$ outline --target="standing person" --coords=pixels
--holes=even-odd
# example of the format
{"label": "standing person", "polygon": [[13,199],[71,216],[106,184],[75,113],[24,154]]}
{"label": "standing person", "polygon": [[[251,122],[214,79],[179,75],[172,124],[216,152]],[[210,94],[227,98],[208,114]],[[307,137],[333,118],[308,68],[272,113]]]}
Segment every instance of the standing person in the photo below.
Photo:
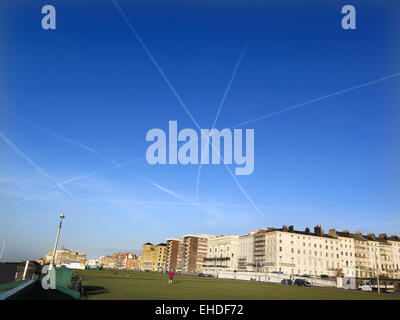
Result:
{"label": "standing person", "polygon": [[174,273],[172,269],[169,274],[169,281],[167,282],[172,283],[173,281]]}

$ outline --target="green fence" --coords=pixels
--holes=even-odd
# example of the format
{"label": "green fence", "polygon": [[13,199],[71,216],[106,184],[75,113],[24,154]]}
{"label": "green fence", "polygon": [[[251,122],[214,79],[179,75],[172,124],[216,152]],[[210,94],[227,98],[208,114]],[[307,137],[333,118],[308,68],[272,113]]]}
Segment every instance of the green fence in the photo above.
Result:
{"label": "green fence", "polygon": [[74,274],[73,270],[70,269],[64,266],[63,266],[59,268],[56,268],[56,289],[67,294],[71,296],[76,299],[79,299],[81,294],[81,286],[82,280],[80,276]]}

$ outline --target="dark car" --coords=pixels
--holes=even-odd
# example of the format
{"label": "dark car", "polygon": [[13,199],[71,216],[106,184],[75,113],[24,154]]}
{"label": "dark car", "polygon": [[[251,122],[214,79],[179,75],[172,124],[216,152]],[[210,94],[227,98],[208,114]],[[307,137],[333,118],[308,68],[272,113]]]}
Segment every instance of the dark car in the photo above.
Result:
{"label": "dark car", "polygon": [[305,286],[309,287],[311,286],[310,282],[306,281],[308,280],[301,279],[297,279],[294,281],[294,285],[299,286]]}
{"label": "dark car", "polygon": [[199,276],[200,277],[204,277],[207,276],[203,273],[199,273],[198,277]]}
{"label": "dark car", "polygon": [[214,275],[208,274],[207,273],[206,277],[212,278],[213,276]]}
{"label": "dark car", "polygon": [[288,285],[293,285],[293,283],[291,279],[283,279],[281,282],[281,284]]}

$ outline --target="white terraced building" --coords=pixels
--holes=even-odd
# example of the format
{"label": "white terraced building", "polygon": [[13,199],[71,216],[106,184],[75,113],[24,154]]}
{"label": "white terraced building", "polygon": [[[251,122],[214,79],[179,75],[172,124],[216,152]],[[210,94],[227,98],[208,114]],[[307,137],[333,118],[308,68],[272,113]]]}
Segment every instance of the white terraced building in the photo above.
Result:
{"label": "white terraced building", "polygon": [[221,271],[233,271],[237,270],[238,266],[239,248],[240,241],[238,235],[226,235],[224,236],[217,236],[213,238],[208,239],[208,250],[203,267],[204,272],[216,274]]}
{"label": "white terraced building", "polygon": [[238,270],[266,272],[279,272],[291,275],[336,276],[342,275],[346,276],[369,277],[375,276],[377,271],[382,275],[392,278],[400,278],[400,242],[397,236],[387,237],[385,233],[376,238],[373,234],[363,235],[359,232],[352,234],[347,230],[339,232],[332,228],[326,235],[320,226],[316,226],[313,233],[307,228],[303,231],[295,231],[293,226],[285,227],[279,229],[275,228],[261,229],[244,236],[240,237],[240,252],[238,262]]}

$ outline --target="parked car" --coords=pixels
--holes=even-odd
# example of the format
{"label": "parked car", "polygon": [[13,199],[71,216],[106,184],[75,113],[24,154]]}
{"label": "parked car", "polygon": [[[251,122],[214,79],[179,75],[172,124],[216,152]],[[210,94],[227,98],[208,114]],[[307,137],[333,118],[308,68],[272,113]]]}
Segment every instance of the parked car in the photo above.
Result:
{"label": "parked car", "polygon": [[199,273],[198,276],[201,277],[205,277],[207,276],[203,273]]}
{"label": "parked car", "polygon": [[[375,281],[366,280],[362,281],[358,288],[361,291],[371,292],[372,291],[378,291],[378,286],[376,282],[376,281]],[[394,291],[394,285],[381,283],[379,286],[380,291],[390,293]]]}
{"label": "parked car", "polygon": [[212,278],[213,276],[214,275],[208,274],[207,273],[206,277]]}
{"label": "parked car", "polygon": [[308,280],[302,279],[297,279],[294,281],[294,285],[299,286],[305,286],[309,287],[311,286],[310,282],[306,281]]}
{"label": "parked car", "polygon": [[293,281],[290,279],[283,279],[281,282],[281,284],[288,285],[293,285]]}
{"label": "parked car", "polygon": [[365,292],[371,292],[373,291],[371,286],[369,282],[363,281],[358,287],[359,290]]}
{"label": "parked car", "polygon": [[329,275],[321,274],[320,278],[321,276],[321,279],[329,279],[330,278]]}

